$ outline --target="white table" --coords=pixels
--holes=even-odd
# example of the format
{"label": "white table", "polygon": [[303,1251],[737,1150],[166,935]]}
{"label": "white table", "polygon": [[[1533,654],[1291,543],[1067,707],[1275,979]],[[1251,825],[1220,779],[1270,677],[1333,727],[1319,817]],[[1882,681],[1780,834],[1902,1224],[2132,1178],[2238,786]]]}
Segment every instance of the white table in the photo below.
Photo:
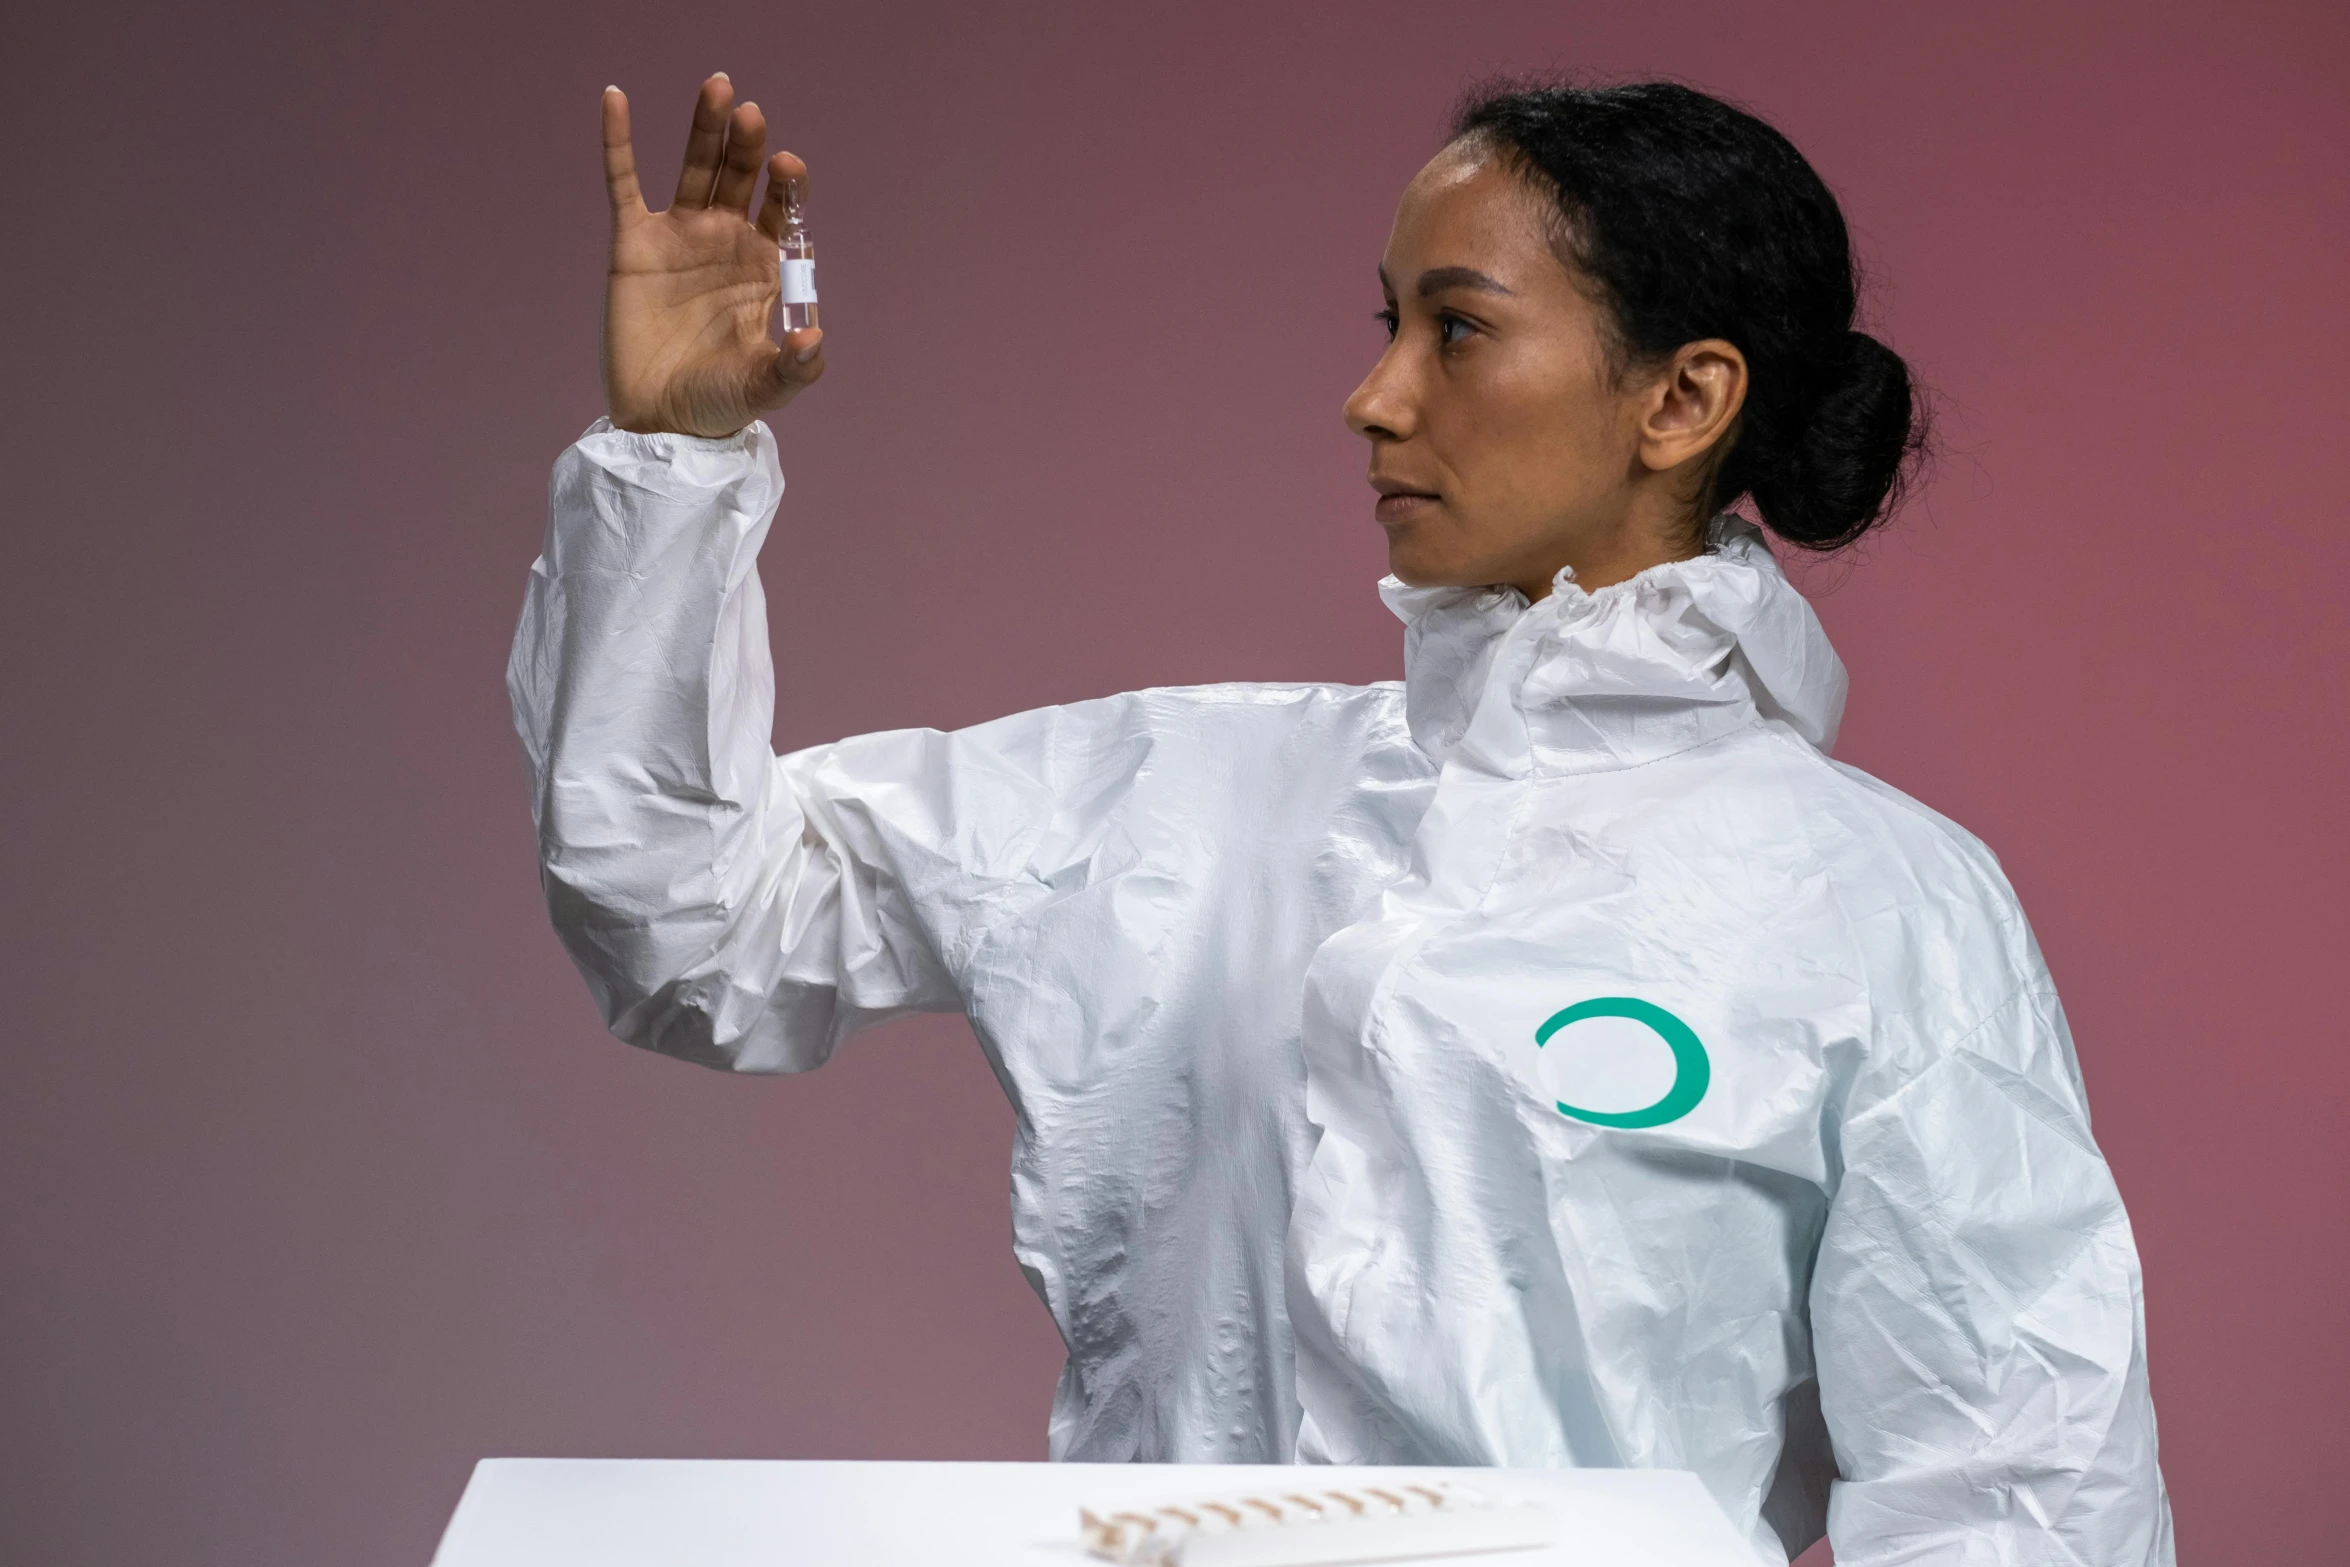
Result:
{"label": "white table", "polygon": [[1450,1478],[1488,1494],[1544,1499],[1561,1518],[1561,1546],[1454,1560],[1483,1567],[1755,1567],[1756,1558],[1693,1475],[1683,1471],[1600,1470],[1281,1469],[1254,1466],[506,1459],[481,1460],[452,1517],[433,1567],[951,1567],[1083,1567],[1092,1562],[1077,1542],[1080,1505],[1165,1503],[1317,1476],[1336,1484],[1374,1483],[1376,1478]]}

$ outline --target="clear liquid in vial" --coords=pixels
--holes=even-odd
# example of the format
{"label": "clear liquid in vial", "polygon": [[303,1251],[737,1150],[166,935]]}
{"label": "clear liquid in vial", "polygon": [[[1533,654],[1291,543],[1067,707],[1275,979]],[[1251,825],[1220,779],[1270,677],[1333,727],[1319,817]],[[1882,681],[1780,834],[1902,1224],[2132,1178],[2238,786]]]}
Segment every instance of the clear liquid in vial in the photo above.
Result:
{"label": "clear liquid in vial", "polygon": [[802,221],[796,180],[787,188],[784,231],[781,237],[779,258],[782,325],[786,332],[818,326],[817,294],[815,289],[813,243]]}

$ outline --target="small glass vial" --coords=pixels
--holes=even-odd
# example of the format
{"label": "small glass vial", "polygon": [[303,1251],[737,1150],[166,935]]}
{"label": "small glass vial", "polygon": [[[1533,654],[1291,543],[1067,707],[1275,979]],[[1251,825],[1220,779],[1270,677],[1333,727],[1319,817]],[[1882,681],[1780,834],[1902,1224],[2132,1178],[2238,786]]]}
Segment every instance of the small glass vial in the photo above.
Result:
{"label": "small glass vial", "polygon": [[781,308],[785,332],[818,326],[817,294],[815,286],[813,244],[802,221],[797,180],[786,182],[784,228],[780,241]]}

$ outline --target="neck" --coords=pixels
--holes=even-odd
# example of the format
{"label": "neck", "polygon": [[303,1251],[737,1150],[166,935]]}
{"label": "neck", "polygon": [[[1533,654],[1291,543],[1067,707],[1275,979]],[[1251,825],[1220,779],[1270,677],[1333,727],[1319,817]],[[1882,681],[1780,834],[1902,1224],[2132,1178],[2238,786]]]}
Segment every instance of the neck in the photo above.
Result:
{"label": "neck", "polygon": [[1541,571],[1508,582],[1533,603],[1549,596],[1559,570],[1571,567],[1575,585],[1590,592],[1628,580],[1655,566],[1704,554],[1706,530],[1701,519],[1693,520],[1689,499],[1654,484],[1636,490],[1613,525],[1561,544],[1552,557],[1540,562]]}
{"label": "neck", "polygon": [[1406,627],[1406,715],[1414,739],[1431,758],[1501,771],[1621,766],[1701,742],[1758,716],[1788,723],[1805,741],[1823,750],[1831,746],[1843,700],[1845,674],[1810,607],[1781,574],[1758,530],[1739,519],[1723,519],[1702,556],[1677,565],[1658,561],[1647,576],[1596,597],[1575,591],[1536,606],[1471,587],[1410,586],[1391,578],[1381,594]]}
{"label": "neck", "polygon": [[1508,583],[1532,602],[1538,602],[1549,596],[1560,569],[1571,567],[1575,584],[1588,592],[1626,581],[1655,566],[1675,561],[1692,559],[1704,553],[1703,532],[1680,540],[1674,548],[1621,548],[1563,556],[1545,573]]}

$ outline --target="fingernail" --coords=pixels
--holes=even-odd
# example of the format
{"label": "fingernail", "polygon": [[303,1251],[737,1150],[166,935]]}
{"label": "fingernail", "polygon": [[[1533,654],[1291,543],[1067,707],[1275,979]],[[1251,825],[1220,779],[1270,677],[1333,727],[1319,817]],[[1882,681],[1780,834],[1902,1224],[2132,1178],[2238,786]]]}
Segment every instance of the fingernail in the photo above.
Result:
{"label": "fingernail", "polygon": [[713,79],[730,83],[730,76],[724,71],[713,73]]}
{"label": "fingernail", "polygon": [[797,352],[794,357],[796,363],[806,363],[813,359],[820,350],[821,344],[820,339],[818,343],[813,343]]}

